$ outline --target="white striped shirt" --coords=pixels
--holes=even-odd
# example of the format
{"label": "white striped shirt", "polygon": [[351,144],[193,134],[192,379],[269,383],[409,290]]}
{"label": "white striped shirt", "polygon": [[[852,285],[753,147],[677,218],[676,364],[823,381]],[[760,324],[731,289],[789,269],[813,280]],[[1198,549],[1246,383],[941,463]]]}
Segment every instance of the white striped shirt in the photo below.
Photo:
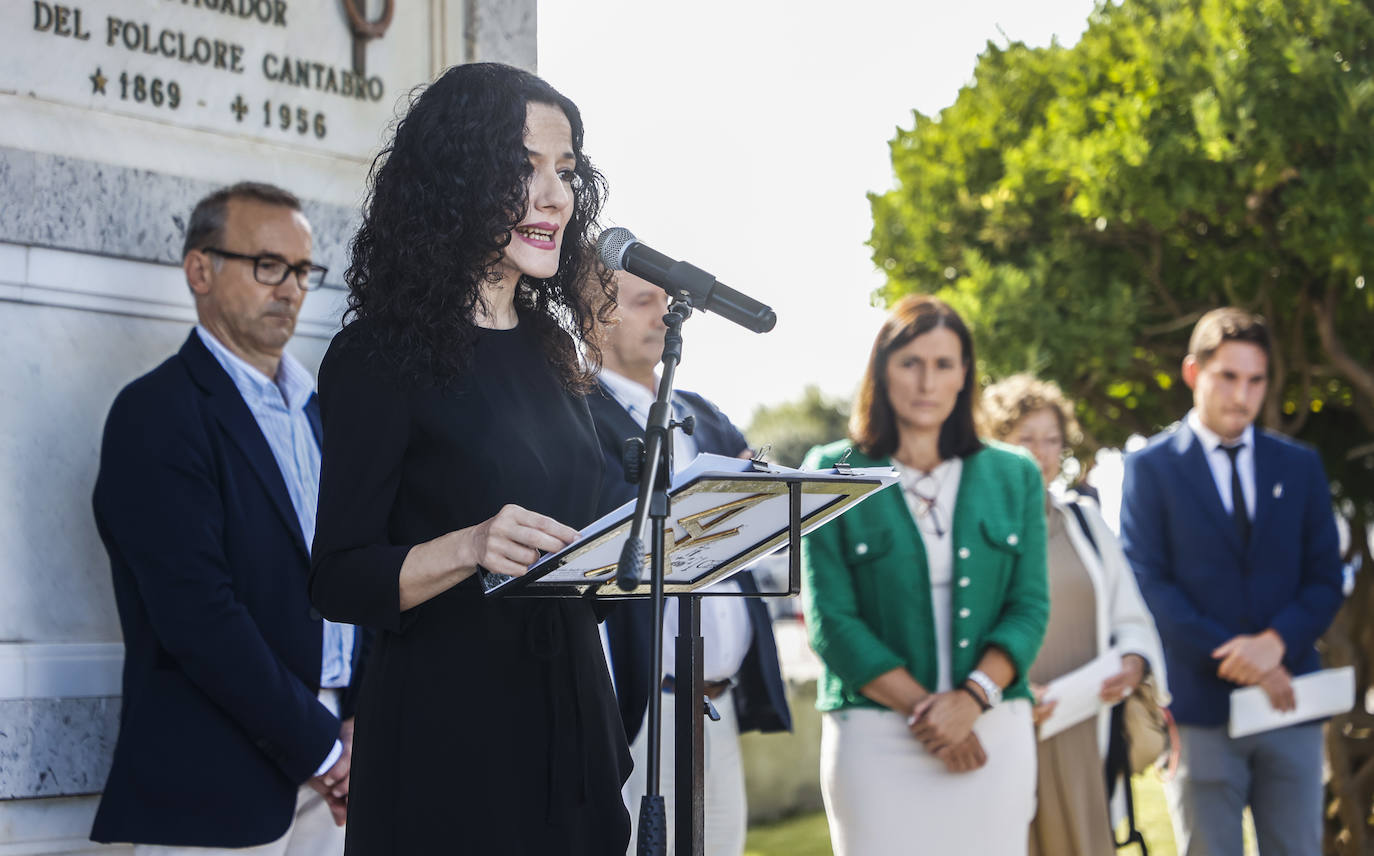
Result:
{"label": "white striped shirt", "polygon": [[[737,674],[752,645],[752,628],[745,603],[739,598],[704,598],[701,607],[702,635],[706,640],[703,658],[703,678],[708,681],[728,680]],[[642,429],[646,426],[650,408],[657,398],[656,393],[636,382],[602,366],[600,378],[615,399]],[[675,641],[678,634],[679,616],[677,609],[665,607],[663,630],[663,672],[670,676],[675,668]],[[672,430],[674,470],[685,468],[699,452],[695,439],[682,430]],[[711,591],[736,592],[740,591],[738,581],[728,579],[709,586]],[[675,418],[681,420],[692,411],[676,395],[672,401]]]}

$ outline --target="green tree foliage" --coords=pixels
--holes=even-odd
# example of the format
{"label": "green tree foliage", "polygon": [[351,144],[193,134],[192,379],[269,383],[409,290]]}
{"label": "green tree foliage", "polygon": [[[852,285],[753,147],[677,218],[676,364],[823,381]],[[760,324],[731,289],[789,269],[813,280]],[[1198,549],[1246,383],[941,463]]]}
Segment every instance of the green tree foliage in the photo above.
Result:
{"label": "green tree foliage", "polygon": [[1054,379],[1076,398],[1090,446],[1121,444],[1131,433],[1150,434],[1179,417],[1191,401],[1177,374],[1193,322],[1215,305],[1236,304],[1265,314],[1275,331],[1274,388],[1264,419],[1269,426],[1319,444],[1347,515],[1374,520],[1374,55],[1374,17],[1368,3],[1343,0],[1127,0],[1098,6],[1075,47],[987,46],[970,85],[937,117],[920,115],[890,143],[897,187],[871,199],[875,225],[870,246],[889,279],[880,296],[889,301],[911,292],[939,291],[975,325],[984,372],[998,376],[1027,368]]}
{"label": "green tree foliage", "polygon": [[[1192,401],[1178,374],[1192,325],[1206,310],[1229,303],[1262,313],[1276,339],[1264,424],[1314,444],[1323,455],[1340,511],[1360,534],[1374,519],[1374,12],[1370,0],[1123,0],[1099,4],[1075,47],[988,46],[955,103],[934,117],[917,113],[911,130],[899,129],[891,145],[896,189],[870,197],[875,221],[871,247],[888,280],[878,296],[890,302],[910,292],[936,292],[958,308],[975,330],[984,375],[1030,370],[1059,382],[1077,401],[1089,448],[1120,444],[1132,433],[1150,434],[1180,417]],[[1365,830],[1374,775],[1373,717],[1361,708],[1329,727],[1333,827],[1327,852],[1374,853],[1374,837]],[[1365,538],[1353,539],[1366,570],[1325,641],[1327,662],[1356,665],[1360,699],[1374,681],[1374,565]]]}
{"label": "green tree foliage", "polygon": [[807,386],[799,400],[771,406],[761,406],[756,408],[746,434],[752,447],[756,449],[768,443],[772,447],[767,456],[767,460],[792,467],[799,466],[806,453],[812,446],[832,441],[846,436],[850,408],[849,402],[824,396],[816,386]]}

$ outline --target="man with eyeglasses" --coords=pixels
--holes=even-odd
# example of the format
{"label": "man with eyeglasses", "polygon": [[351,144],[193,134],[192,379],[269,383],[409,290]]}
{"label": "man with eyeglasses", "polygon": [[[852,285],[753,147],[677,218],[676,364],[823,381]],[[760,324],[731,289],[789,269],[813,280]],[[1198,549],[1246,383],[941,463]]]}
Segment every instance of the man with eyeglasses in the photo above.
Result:
{"label": "man with eyeglasses", "polygon": [[326,270],[311,261],[312,231],[295,196],[270,184],[242,183],[214,192],[195,205],[183,248],[183,268],[199,320],[179,352],[120,392],[107,419],[94,498],[96,523],[108,553],[126,648],[121,723],[113,763],[91,834],[95,841],[132,843],[139,856],[252,848],[253,854],[342,854],[351,757],[352,697],[362,633],[323,620],[308,602],[307,583],[320,469],[319,416],[311,374],[285,350],[307,291],[321,284]]}

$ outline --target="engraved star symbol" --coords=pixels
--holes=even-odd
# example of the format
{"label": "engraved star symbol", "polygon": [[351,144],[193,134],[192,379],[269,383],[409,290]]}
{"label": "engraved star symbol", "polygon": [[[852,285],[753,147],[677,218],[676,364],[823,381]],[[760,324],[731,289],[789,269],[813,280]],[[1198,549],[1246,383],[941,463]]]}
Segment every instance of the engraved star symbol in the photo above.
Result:
{"label": "engraved star symbol", "polygon": [[94,74],[89,77],[93,86],[93,94],[106,94],[105,86],[108,80],[103,74],[99,66]]}
{"label": "engraved star symbol", "polygon": [[236,98],[230,106],[235,115],[237,122],[242,122],[244,115],[249,109],[239,94],[236,94]]}

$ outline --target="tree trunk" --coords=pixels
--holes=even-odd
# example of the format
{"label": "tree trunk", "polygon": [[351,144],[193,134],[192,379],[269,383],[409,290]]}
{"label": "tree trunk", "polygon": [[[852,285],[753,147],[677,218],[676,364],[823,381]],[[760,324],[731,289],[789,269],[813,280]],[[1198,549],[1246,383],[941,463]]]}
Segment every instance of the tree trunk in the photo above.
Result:
{"label": "tree trunk", "polygon": [[1374,400],[1374,369],[1362,365],[1347,352],[1335,329],[1335,315],[1339,295],[1335,285],[1330,285],[1324,300],[1312,300],[1312,307],[1317,330],[1324,350],[1327,354],[1331,363],[1364,398]]}
{"label": "tree trunk", "polygon": [[1374,572],[1366,534],[1369,521],[1360,513],[1351,518],[1352,546],[1345,559],[1362,556],[1362,572],[1357,575],[1355,588],[1320,643],[1325,665],[1332,667],[1349,665],[1355,668],[1356,686],[1355,707],[1349,714],[1333,717],[1326,726],[1326,745],[1331,774],[1326,793],[1326,823],[1324,851],[1329,856],[1374,856],[1374,836],[1370,825],[1371,809],[1374,805],[1374,718],[1367,706],[1374,670],[1374,624],[1366,619],[1374,608]]}

